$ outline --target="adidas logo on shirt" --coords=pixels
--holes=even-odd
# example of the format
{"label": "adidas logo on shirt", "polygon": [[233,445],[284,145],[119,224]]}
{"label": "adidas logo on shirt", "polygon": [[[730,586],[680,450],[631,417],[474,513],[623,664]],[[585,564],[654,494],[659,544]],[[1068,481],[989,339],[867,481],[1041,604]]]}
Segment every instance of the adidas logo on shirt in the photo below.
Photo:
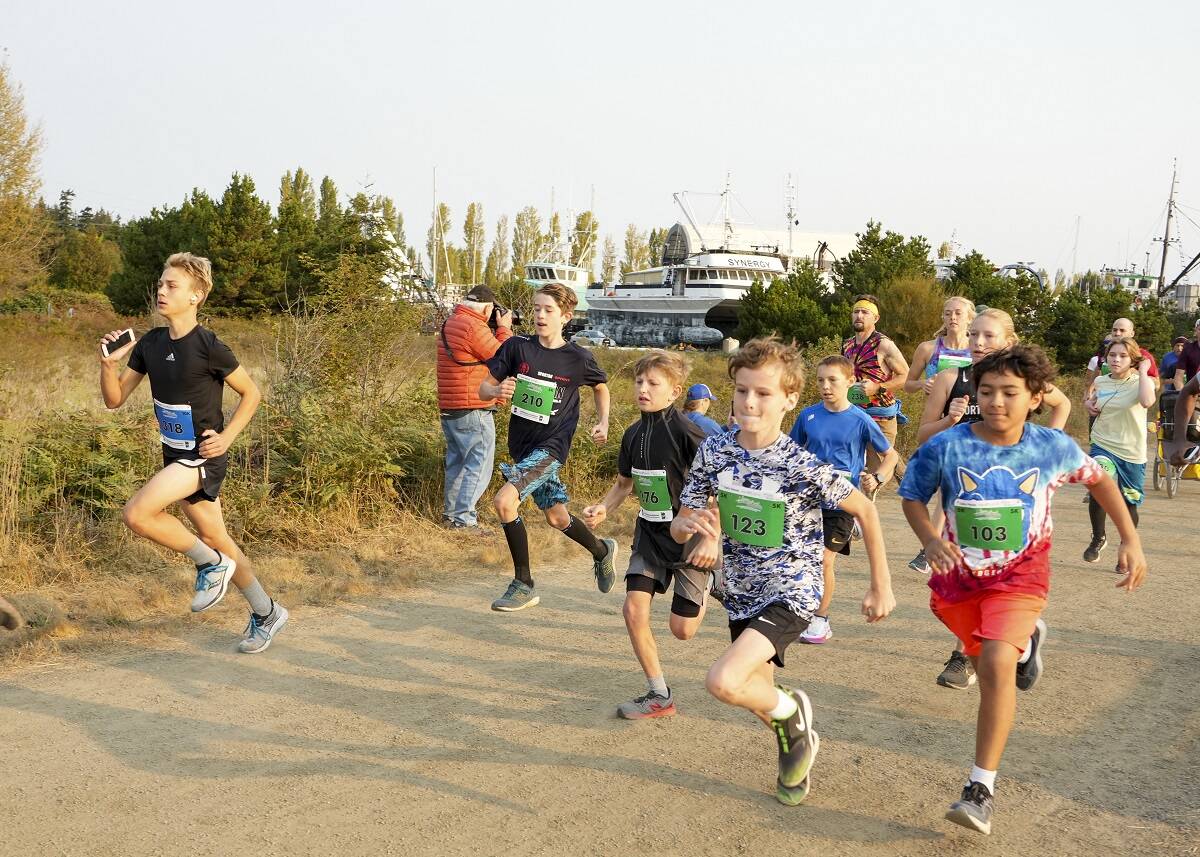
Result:
{"label": "adidas logo on shirt", "polygon": [[173,353],[169,353],[165,359],[166,361],[173,362],[175,361],[175,357]]}

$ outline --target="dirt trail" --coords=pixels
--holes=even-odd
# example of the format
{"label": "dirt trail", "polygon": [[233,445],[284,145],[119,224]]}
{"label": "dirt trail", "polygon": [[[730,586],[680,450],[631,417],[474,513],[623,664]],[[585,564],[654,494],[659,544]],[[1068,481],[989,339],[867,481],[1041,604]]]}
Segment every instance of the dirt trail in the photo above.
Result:
{"label": "dirt trail", "polygon": [[1018,718],[1000,779],[995,834],[984,839],[941,820],[970,761],[976,693],[944,690],[933,685],[951,641],[927,609],[924,582],[903,567],[913,545],[893,494],[880,499],[900,607],[889,621],[870,630],[855,614],[867,576],[861,555],[845,563],[835,602],[833,643],[796,650],[783,678],[808,689],[823,740],[808,804],[788,809],[773,800],[773,739],[751,716],[720,706],[703,693],[703,673],[728,640],[723,611],[716,606],[696,640],[681,644],[666,633],[666,599],[657,599],[655,632],[682,714],[673,719],[630,724],[613,718],[613,706],[643,687],[620,620],[620,593],[595,593],[586,565],[539,574],[541,607],[505,616],[487,608],[504,583],[500,573],[480,570],[384,601],[295,611],[292,625],[263,657],[238,656],[232,647],[243,616],[230,598],[223,630],[197,624],[177,636],[40,665],[0,668],[0,853],[161,855],[296,854],[626,854],[642,849],[661,854],[809,853],[822,855],[1200,853],[1200,640],[1195,619],[1200,489],[1189,482],[1174,502],[1153,493],[1142,515],[1152,574],[1149,585],[1131,597],[1112,588],[1111,547],[1096,567],[1081,563],[1087,513],[1076,488],[1060,493],[1046,676],[1033,692],[1019,696]]}

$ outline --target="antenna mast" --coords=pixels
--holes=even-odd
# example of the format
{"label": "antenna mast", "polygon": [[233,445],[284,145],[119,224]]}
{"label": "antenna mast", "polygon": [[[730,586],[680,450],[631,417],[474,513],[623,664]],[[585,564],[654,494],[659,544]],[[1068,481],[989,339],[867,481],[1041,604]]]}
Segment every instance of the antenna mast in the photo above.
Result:
{"label": "antenna mast", "polygon": [[432,187],[433,195],[432,222],[434,237],[434,245],[431,249],[432,277],[431,286],[436,293],[438,287],[437,280],[438,271],[437,267],[438,263],[437,258],[437,244],[439,235],[439,231],[438,227],[439,223],[437,198],[436,165],[433,168],[433,183]]}
{"label": "antenna mast", "polygon": [[1174,213],[1177,167],[1177,161],[1173,159],[1173,168],[1171,184],[1167,207],[1167,213],[1164,234],[1162,241],[1163,245],[1159,278],[1158,297],[1163,297],[1167,288],[1167,284],[1165,278],[1168,250],[1171,240],[1170,234],[1172,221]]}
{"label": "antenna mast", "polygon": [[792,174],[788,173],[786,178],[785,185],[784,199],[785,203],[785,212],[787,219],[788,245],[788,251],[789,263],[793,255],[793,229],[796,222],[796,213],[795,208],[796,196],[795,187]]}

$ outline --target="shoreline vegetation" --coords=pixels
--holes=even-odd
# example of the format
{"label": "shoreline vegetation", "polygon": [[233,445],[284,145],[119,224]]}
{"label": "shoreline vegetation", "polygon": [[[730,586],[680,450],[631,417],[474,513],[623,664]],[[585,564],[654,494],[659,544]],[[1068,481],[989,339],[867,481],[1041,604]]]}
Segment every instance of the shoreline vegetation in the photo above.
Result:
{"label": "shoreline vegetation", "polygon": [[[420,331],[419,307],[350,300],[257,320],[229,317],[201,319],[237,352],[264,393],[264,406],[231,451],[230,474],[221,493],[231,533],[255,560],[265,581],[289,604],[319,604],[342,598],[386,593],[417,580],[487,567],[500,577],[508,573],[506,552],[489,506],[498,476],[480,504],[482,524],[496,533],[490,538],[453,534],[440,526],[444,447],[438,419],[433,336]],[[79,301],[69,318],[62,304],[51,314],[30,311],[0,315],[0,338],[14,345],[0,360],[0,592],[41,605],[43,642],[15,647],[18,653],[42,647],[79,647],[174,627],[190,615],[184,605],[194,575],[186,560],[131,535],[119,520],[123,503],[162,463],[147,387],[141,387],[121,411],[106,411],[98,392],[97,340],[106,331],[131,325],[140,337],[155,323],[151,318],[119,317],[100,302]],[[597,448],[581,432],[563,474],[576,508],[599,498],[614,475],[621,433],[638,417],[632,394],[632,369],[640,350],[595,349],[614,389],[610,442]],[[707,383],[717,396],[716,419],[726,419],[732,394],[724,356],[713,352],[693,352],[691,382]],[[806,386],[801,405],[817,401],[814,366],[820,358],[838,350],[839,340],[829,337],[805,349]],[[558,540],[539,523],[530,530],[543,568],[567,557]],[[923,396],[905,395],[902,400],[910,422],[900,430],[897,446],[905,457],[912,452]],[[624,508],[604,533],[626,540],[632,529],[632,510]],[[1076,406],[1067,430],[1085,440],[1086,418]],[[507,416],[498,417],[497,457],[505,455]],[[1079,400],[1081,378],[1060,379],[1073,404]],[[225,621],[223,611],[193,621]],[[590,419],[591,402],[583,402],[581,420]],[[906,549],[898,545],[891,561],[900,562]],[[36,622],[22,640],[39,636]],[[237,404],[232,392],[225,401],[227,411]]]}

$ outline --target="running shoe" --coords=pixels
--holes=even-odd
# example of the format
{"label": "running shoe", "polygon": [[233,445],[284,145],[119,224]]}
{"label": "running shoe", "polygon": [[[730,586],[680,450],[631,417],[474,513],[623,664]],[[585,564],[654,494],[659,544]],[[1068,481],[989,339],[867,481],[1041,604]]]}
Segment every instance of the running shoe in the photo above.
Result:
{"label": "running shoe", "polygon": [[805,643],[814,644],[822,644],[831,639],[833,635],[828,618],[824,617],[814,616],[811,622],[801,636],[801,641]]}
{"label": "running shoe", "polygon": [[598,590],[602,593],[607,593],[612,589],[616,579],[615,570],[615,564],[618,548],[617,542],[610,538],[603,538],[602,542],[607,548],[607,552],[603,558],[594,560],[594,573]]}
{"label": "running shoe", "polygon": [[1089,563],[1093,563],[1097,562],[1101,551],[1105,548],[1107,540],[1105,535],[1103,535],[1097,538],[1093,538],[1083,553],[1083,560]]}
{"label": "running shoe", "polygon": [[771,727],[775,731],[779,749],[777,789],[776,797],[782,804],[797,805],[807,797],[808,789],[806,783],[819,747],[819,737],[812,727],[812,711],[811,704],[806,694],[801,690],[779,687],[796,701],[798,707],[794,714],[784,720],[771,721]]}
{"label": "running shoe", "polygon": [[513,612],[537,605],[541,599],[535,594],[534,587],[525,584],[519,580],[513,579],[503,595],[492,603],[491,609],[500,612]]}
{"label": "running shoe", "polygon": [[993,797],[987,786],[978,782],[970,782],[964,787],[961,798],[950,805],[945,818],[955,823],[986,835],[990,833],[993,804]]}
{"label": "running shoe", "polygon": [[863,538],[863,533],[860,524],[856,518],[852,524],[851,541],[861,541]]}
{"label": "running shoe", "polygon": [[925,551],[922,549],[913,559],[908,562],[908,567],[913,570],[923,574],[929,574],[931,570],[930,566],[926,558]]}
{"label": "running shoe", "polygon": [[618,717],[631,720],[674,716],[677,711],[669,688],[665,697],[653,691],[649,691],[645,694],[630,701],[622,703],[617,708]]}
{"label": "running shoe", "polygon": [[1036,623],[1034,632],[1031,636],[1029,646],[1029,658],[1023,663],[1018,663],[1016,670],[1016,685],[1019,690],[1026,691],[1032,688],[1041,675],[1043,667],[1041,649],[1046,639],[1048,630],[1044,621],[1039,618]]}
{"label": "running shoe", "polygon": [[191,612],[203,612],[216,605],[225,596],[236,569],[235,561],[223,553],[218,552],[218,561],[196,567],[195,595],[191,604]]}
{"label": "running shoe", "polygon": [[971,687],[976,681],[976,676],[974,668],[969,659],[960,652],[955,651],[945,663],[945,667],[936,680],[938,685],[949,688],[965,690]]}
{"label": "running shoe", "polygon": [[270,645],[274,637],[283,627],[289,619],[289,612],[281,605],[274,603],[270,614],[264,620],[251,611],[248,625],[243,633],[243,638],[238,645],[238,650],[243,653],[259,653],[266,650]]}

